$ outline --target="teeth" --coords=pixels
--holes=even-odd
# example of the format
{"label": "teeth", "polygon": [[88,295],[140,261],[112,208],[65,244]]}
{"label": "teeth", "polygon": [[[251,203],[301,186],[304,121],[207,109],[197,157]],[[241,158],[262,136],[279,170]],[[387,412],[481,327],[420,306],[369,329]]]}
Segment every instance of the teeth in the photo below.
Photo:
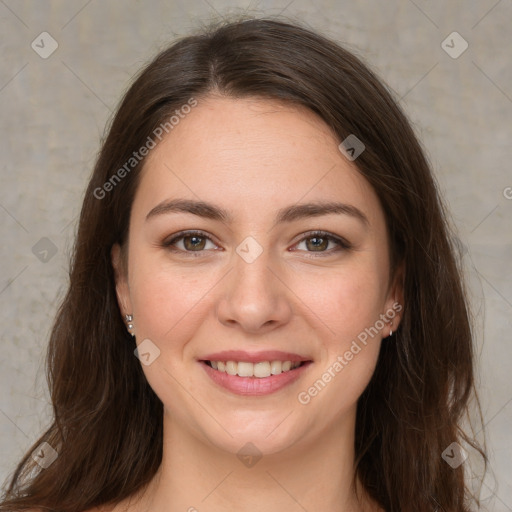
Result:
{"label": "teeth", "polygon": [[283,372],[289,371],[294,369],[301,365],[301,362],[281,361],[264,361],[256,363],[247,362],[239,361],[241,362],[229,361],[225,362],[221,361],[210,361],[211,367],[219,371],[228,373],[230,375],[237,375],[243,377],[251,377],[262,378],[269,377],[272,375],[277,375]]}
{"label": "teeth", "polygon": [[272,375],[279,374],[282,372],[282,365],[281,361],[272,361],[271,366],[271,373]]}
{"label": "teeth", "polygon": [[[269,362],[260,362],[254,364],[250,365],[253,366],[253,371],[252,375],[255,377],[263,378],[264,377],[269,377],[271,374],[271,363]],[[239,363],[239,370],[241,364],[252,364],[250,363]]]}
{"label": "teeth", "polygon": [[237,363],[232,361],[228,361],[227,363],[226,361],[226,370],[224,371],[230,375],[237,375],[238,365]]}
{"label": "teeth", "polygon": [[[237,366],[238,367],[235,373],[243,377],[251,377],[254,375],[255,365],[249,362],[239,362]],[[235,367],[236,363],[230,361],[231,364],[232,362]]]}

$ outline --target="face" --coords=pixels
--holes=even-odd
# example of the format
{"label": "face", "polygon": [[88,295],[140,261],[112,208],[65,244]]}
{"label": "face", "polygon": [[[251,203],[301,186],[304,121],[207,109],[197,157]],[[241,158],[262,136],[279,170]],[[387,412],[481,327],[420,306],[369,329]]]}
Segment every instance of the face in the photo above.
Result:
{"label": "face", "polygon": [[354,420],[357,400],[373,375],[382,339],[399,324],[401,290],[390,280],[387,232],[383,212],[374,190],[338,149],[339,142],[322,120],[312,112],[266,100],[211,97],[202,100],[147,156],[131,212],[126,266],[118,246],[112,250],[118,297],[122,312],[132,314],[141,363],[150,385],[164,404],[165,420],[190,432],[202,442],[233,453],[250,441],[263,453],[274,453],[316,441],[329,429]]}

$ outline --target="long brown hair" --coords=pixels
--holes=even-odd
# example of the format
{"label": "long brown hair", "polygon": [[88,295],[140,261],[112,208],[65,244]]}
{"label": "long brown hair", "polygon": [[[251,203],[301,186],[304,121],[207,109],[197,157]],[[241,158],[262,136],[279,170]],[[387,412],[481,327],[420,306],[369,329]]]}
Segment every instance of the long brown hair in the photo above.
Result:
{"label": "long brown hair", "polygon": [[[105,139],[84,198],[71,265],[69,289],[57,315],[51,335],[47,359],[48,377],[54,414],[53,422],[20,462],[8,486],[0,510],[21,510],[33,508],[63,512],[78,512],[102,504],[119,502],[151,481],[162,460],[163,406],[149,385],[134,354],[135,345],[122,320],[116,297],[110,254],[113,243],[126,241],[131,206],[144,158],[129,168],[126,164],[170,116],[193,98],[198,102],[213,91],[229,97],[258,97],[276,99],[309,108],[321,117],[341,141],[353,133],[366,147],[355,164],[377,193],[385,213],[390,235],[393,273],[400,262],[405,266],[403,319],[397,332],[383,344],[375,373],[358,402],[356,446],[356,473],[368,494],[388,511],[425,511],[466,512],[474,504],[464,479],[463,464],[453,469],[440,455],[453,442],[469,443],[487,460],[484,450],[460,428],[467,415],[471,397],[475,397],[472,330],[460,267],[447,216],[428,162],[409,123],[391,93],[360,59],[330,40],[297,23],[275,18],[240,18],[203,27],[199,33],[179,39],[142,70],[122,100]],[[58,457],[47,469],[39,470],[30,453],[45,441],[58,452]]]}

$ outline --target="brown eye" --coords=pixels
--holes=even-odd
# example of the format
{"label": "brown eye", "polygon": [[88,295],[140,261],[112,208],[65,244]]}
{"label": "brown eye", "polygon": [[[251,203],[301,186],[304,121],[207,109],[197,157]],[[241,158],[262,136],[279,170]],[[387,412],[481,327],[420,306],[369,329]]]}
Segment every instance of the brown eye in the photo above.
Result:
{"label": "brown eye", "polygon": [[[324,232],[319,231],[319,232],[308,233],[307,236],[302,239],[297,246],[304,243],[306,248],[306,252],[311,252],[325,254],[329,254],[343,250],[347,250],[352,247],[350,243],[340,237]],[[334,245],[333,249],[328,249],[330,243]]]}
{"label": "brown eye", "polygon": [[188,235],[188,236],[181,237],[184,242],[184,247],[188,250],[203,250],[206,242],[206,238],[195,235]]}
{"label": "brown eye", "polygon": [[314,236],[316,237],[311,237],[306,239],[306,246],[309,250],[310,248],[314,251],[318,250],[317,249],[321,251],[327,249],[327,248],[329,244],[329,239],[326,237],[320,237]]}
{"label": "brown eye", "polygon": [[[163,242],[162,246],[176,252],[195,252],[199,253],[207,249],[206,245],[209,241],[214,247],[216,247],[211,238],[202,232],[182,232],[170,239]],[[181,247],[177,244],[181,243]]]}

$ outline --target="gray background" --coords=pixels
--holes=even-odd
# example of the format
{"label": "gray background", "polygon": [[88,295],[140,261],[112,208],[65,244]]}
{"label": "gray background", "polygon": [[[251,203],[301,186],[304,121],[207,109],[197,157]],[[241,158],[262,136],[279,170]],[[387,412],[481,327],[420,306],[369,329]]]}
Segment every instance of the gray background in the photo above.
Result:
{"label": "gray background", "polygon": [[[171,40],[215,16],[247,10],[255,15],[276,14],[301,19],[364,57],[396,93],[423,142],[450,210],[465,254],[470,294],[476,318],[480,391],[492,468],[481,490],[489,510],[512,511],[512,388],[511,384],[512,242],[512,175],[509,168],[512,157],[512,0],[451,1],[417,0],[367,1],[301,0],[266,2],[223,2],[218,0],[130,1],[111,0],[33,1],[0,0],[0,44],[2,59],[0,67],[0,233],[2,237],[0,279],[1,386],[0,415],[0,478],[3,482],[19,458],[48,423],[50,409],[44,374],[44,358],[50,325],[67,283],[67,263],[83,192],[97,153],[104,127],[135,71]],[[59,43],[56,51],[44,60],[30,45],[45,30]],[[441,43],[456,30],[470,46],[457,59],[447,54]],[[448,39],[452,54],[461,50],[460,41]]]}

